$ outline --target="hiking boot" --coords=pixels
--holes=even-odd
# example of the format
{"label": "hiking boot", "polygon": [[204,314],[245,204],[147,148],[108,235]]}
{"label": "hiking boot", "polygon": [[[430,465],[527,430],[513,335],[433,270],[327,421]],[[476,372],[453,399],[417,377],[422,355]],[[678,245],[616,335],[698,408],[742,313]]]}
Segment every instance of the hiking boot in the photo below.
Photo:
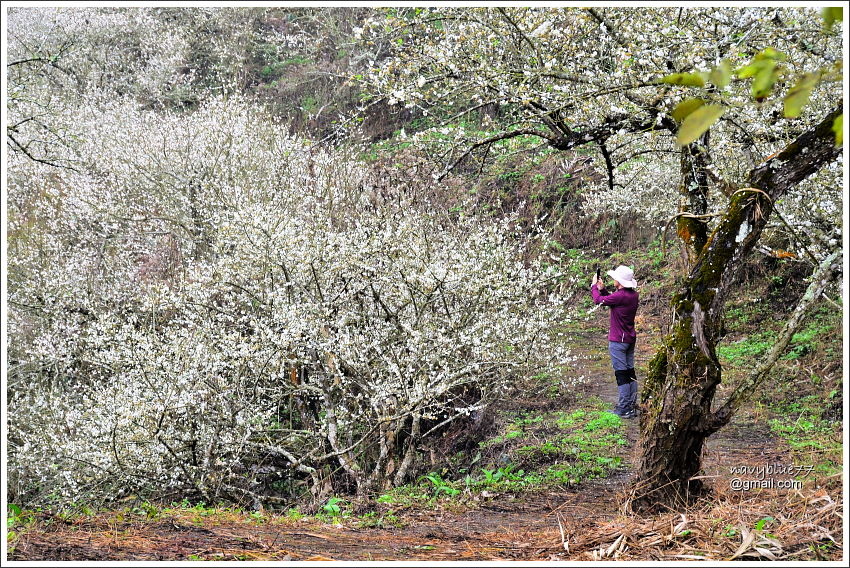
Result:
{"label": "hiking boot", "polygon": [[618,400],[612,411],[615,414],[622,417],[629,409],[629,400],[630,388],[628,384],[618,385]]}

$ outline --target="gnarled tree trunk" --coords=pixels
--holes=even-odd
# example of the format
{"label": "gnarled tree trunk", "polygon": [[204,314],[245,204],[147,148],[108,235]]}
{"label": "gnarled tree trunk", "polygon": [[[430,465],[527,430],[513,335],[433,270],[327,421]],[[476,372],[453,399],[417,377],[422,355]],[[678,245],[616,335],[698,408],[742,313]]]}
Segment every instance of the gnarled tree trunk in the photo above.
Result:
{"label": "gnarled tree trunk", "polygon": [[722,336],[722,316],[726,293],[734,277],[734,273],[758,241],[772,211],[774,202],[797,184],[839,155],[832,130],[833,119],[843,110],[839,107],[820,123],[750,172],[749,186],[732,194],[726,211],[698,254],[688,276],[672,299],[673,320],[670,333],[650,364],[642,395],[641,435],[638,447],[637,468],[628,505],[637,510],[651,509],[660,504],[668,506],[687,499],[689,494],[701,487],[700,480],[691,479],[700,471],[702,450],[706,439],[726,421],[712,415],[712,405],[716,389],[721,380],[721,370],[714,348]]}

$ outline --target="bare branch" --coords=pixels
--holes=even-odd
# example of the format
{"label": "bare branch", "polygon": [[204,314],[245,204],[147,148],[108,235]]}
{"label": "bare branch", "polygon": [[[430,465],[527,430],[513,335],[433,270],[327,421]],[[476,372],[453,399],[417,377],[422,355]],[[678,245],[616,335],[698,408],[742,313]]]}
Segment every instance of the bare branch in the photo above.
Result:
{"label": "bare branch", "polygon": [[612,190],[614,189],[614,166],[612,162],[611,156],[604,142],[600,140],[598,144],[606,165],[606,169],[608,174],[608,181],[609,189]]}
{"label": "bare branch", "polygon": [[7,137],[14,145],[12,148],[13,151],[19,151],[29,158],[31,160],[35,162],[58,168],[67,168],[74,171],[80,171],[69,165],[58,164],[48,160],[38,158],[28,151],[27,147],[21,144],[12,134],[8,128],[7,130]]}
{"label": "bare branch", "polygon": [[488,145],[498,141],[510,139],[520,136],[536,136],[545,139],[551,143],[554,139],[554,137],[542,131],[534,129],[519,129],[500,133],[475,143],[468,147],[459,157],[449,164],[437,178],[438,181],[443,179],[449,173],[462,161],[473,152],[480,147]]}

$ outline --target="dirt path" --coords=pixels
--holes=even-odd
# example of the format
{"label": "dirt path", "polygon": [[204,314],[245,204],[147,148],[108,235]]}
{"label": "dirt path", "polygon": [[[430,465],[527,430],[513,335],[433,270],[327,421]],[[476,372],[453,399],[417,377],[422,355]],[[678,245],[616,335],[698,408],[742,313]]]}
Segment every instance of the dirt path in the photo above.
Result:
{"label": "dirt path", "polygon": [[[41,523],[19,538],[12,560],[179,560],[196,559],[219,560],[400,560],[423,561],[456,560],[550,560],[589,559],[590,549],[598,543],[597,530],[608,530],[626,522],[618,509],[618,500],[630,476],[631,452],[638,437],[638,420],[630,420],[626,430],[630,445],[621,467],[613,477],[584,483],[574,490],[498,496],[480,502],[477,508],[465,510],[408,510],[397,513],[403,528],[382,529],[358,528],[346,520],[344,525],[331,525],[307,518],[296,521],[270,516],[259,522],[243,513],[198,520],[190,516],[153,520],[102,514],[68,523],[60,521]],[[709,441],[704,465],[707,475],[718,476],[718,483],[725,483],[730,465],[780,463],[787,458],[774,439],[764,435],[763,429],[740,419]],[[605,349],[604,333],[591,325],[576,335],[576,372],[590,378],[581,388],[580,396],[597,396],[612,405],[617,394]],[[652,347],[640,344],[636,356],[636,367],[641,368],[652,355]],[[564,541],[571,545],[566,551]]]}
{"label": "dirt path", "polygon": [[13,560],[186,560],[195,557],[210,560],[254,559],[261,560],[430,560],[549,559],[562,548],[558,526],[559,516],[570,532],[580,526],[605,521],[616,508],[615,494],[601,483],[574,493],[549,493],[530,496],[519,501],[488,502],[477,509],[464,512],[433,511],[404,514],[405,527],[397,529],[360,529],[349,526],[321,524],[315,521],[253,523],[243,518],[220,524],[220,520],[195,527],[188,518],[152,522],[144,519],[118,521],[113,517],[94,517],[68,524],[58,523],[25,535],[18,544]]}

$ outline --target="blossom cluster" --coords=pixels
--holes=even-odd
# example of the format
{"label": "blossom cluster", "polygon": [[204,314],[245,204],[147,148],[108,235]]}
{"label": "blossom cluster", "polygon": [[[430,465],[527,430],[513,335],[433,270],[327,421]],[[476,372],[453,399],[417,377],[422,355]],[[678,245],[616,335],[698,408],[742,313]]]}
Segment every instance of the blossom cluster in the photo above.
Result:
{"label": "blossom cluster", "polygon": [[[407,139],[429,149],[450,166],[477,144],[481,154],[490,158],[513,150],[505,139],[515,131],[555,147],[565,139],[614,123],[643,125],[587,138],[582,149],[600,172],[607,172],[586,196],[586,213],[612,212],[637,214],[659,225],[681,210],[679,198],[682,181],[671,113],[683,100],[700,97],[724,106],[727,112],[711,133],[709,151],[714,177],[733,187],[745,187],[748,172],[827,114],[840,100],[839,76],[832,73],[841,58],[841,30],[825,31],[818,9],[787,7],[667,7],[632,8],[448,7],[384,11],[369,19],[360,33],[364,44],[385,45],[391,56],[375,62],[367,82],[370,92],[396,105],[414,109],[431,120],[430,127],[410,135]],[[775,95],[754,102],[752,80],[731,75],[710,89],[664,84],[660,80],[671,73],[709,74],[722,65],[731,71],[747,66],[767,47],[782,54]],[[806,73],[832,76],[816,85],[801,118],[783,119],[783,95]],[[840,176],[820,177],[832,202],[840,204]],[[483,108],[497,108],[499,125],[480,117]],[[709,214],[726,205],[726,198],[717,190]]]}
{"label": "blossom cluster", "polygon": [[378,197],[372,172],[338,151],[321,150],[282,132],[281,126],[247,100],[214,98],[189,115],[145,110],[129,97],[89,96],[66,117],[87,134],[75,144],[76,167],[59,169],[13,155],[9,170],[9,484],[11,495],[34,502],[115,496],[130,492],[160,495],[171,492],[208,499],[264,499],[275,480],[298,478],[319,490],[323,466],[340,467],[358,492],[382,483],[400,482],[419,468],[418,449],[455,420],[465,420],[505,393],[514,377],[558,369],[572,361],[555,329],[566,319],[562,303],[547,295],[554,273],[519,260],[513,236],[497,225],[471,218],[447,218],[403,197],[391,201]]}

